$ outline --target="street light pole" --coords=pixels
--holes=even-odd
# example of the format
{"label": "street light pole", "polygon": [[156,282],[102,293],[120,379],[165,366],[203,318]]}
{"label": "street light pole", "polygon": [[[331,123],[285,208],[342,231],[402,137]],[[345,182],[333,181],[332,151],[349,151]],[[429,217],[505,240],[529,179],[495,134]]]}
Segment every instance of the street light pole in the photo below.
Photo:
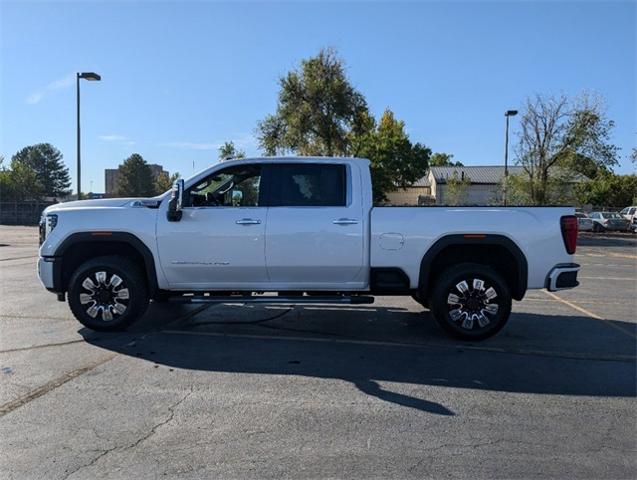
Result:
{"label": "street light pole", "polygon": [[77,200],[81,200],[81,159],[80,136],[80,75],[79,71],[76,75],[76,94],[77,116],[77,181]]}
{"label": "street light pole", "polygon": [[507,195],[508,173],[508,148],[509,126],[509,117],[517,115],[518,111],[516,110],[507,110],[505,113],[506,122],[505,133],[505,144],[504,167],[503,195],[503,205],[506,206],[507,204]]}
{"label": "street light pole", "polygon": [[76,72],[76,105],[77,109],[76,113],[77,121],[77,199],[81,200],[81,151],[80,128],[80,79],[84,79],[90,81],[101,81],[101,76],[93,72]]}

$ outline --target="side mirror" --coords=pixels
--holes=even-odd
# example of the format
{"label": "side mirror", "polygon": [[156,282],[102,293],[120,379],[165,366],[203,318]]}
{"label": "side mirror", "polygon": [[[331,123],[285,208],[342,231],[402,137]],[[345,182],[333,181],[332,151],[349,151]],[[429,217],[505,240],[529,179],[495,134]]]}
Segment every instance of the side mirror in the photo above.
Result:
{"label": "side mirror", "polygon": [[168,205],[167,216],[167,220],[173,222],[181,220],[182,216],[183,199],[184,187],[184,179],[178,179],[173,185],[171,196]]}

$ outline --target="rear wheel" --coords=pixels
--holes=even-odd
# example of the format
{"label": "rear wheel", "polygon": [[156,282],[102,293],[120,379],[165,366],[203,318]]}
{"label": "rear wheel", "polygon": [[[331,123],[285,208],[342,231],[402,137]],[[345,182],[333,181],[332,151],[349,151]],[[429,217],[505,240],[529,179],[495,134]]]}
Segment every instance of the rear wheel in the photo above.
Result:
{"label": "rear wheel", "polygon": [[68,300],[71,310],[76,318],[86,327],[98,331],[116,331],[123,330],[143,315],[148,306],[149,300],[145,279],[141,271],[137,265],[126,257],[114,256],[102,256],[88,261],[79,266],[73,274],[69,283]]}
{"label": "rear wheel", "polygon": [[447,332],[458,338],[465,340],[480,340],[493,336],[502,329],[508,320],[511,310],[511,295],[508,287],[502,276],[489,267],[484,265],[467,263],[458,265],[445,270],[438,278],[430,299],[433,316],[441,327]]}

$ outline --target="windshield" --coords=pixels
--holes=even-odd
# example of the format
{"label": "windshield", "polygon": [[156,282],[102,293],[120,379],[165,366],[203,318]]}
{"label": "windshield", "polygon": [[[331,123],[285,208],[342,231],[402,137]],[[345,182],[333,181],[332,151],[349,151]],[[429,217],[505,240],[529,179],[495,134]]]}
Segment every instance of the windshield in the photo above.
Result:
{"label": "windshield", "polygon": [[620,219],[622,218],[619,214],[615,213],[602,213],[602,216],[606,219]]}

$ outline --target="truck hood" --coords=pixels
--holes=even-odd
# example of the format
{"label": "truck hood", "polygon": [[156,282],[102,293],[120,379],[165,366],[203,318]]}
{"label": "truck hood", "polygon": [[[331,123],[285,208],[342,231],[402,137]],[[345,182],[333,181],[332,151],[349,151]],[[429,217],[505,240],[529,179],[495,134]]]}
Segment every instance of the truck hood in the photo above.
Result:
{"label": "truck hood", "polygon": [[101,199],[83,200],[59,203],[50,206],[45,209],[44,213],[53,213],[59,211],[73,209],[108,208],[127,207],[157,207],[165,195],[160,195],[160,196],[149,198],[113,198]]}

